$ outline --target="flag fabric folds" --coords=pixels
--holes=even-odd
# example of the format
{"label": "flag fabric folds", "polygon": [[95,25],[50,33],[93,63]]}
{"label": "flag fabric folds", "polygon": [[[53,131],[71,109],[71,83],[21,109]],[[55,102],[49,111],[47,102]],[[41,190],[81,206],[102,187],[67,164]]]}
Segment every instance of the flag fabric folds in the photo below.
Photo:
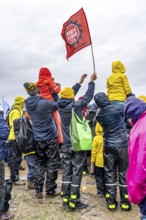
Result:
{"label": "flag fabric folds", "polygon": [[2,106],[4,113],[4,118],[6,119],[7,116],[10,109],[10,108],[9,104],[5,101],[3,97],[2,96],[1,104],[2,102]]}
{"label": "flag fabric folds", "polygon": [[65,42],[66,46],[67,53],[66,57],[67,59],[80,50],[92,44],[88,24],[84,10],[81,7],[81,9],[69,18],[63,25],[62,31],[61,34]]}

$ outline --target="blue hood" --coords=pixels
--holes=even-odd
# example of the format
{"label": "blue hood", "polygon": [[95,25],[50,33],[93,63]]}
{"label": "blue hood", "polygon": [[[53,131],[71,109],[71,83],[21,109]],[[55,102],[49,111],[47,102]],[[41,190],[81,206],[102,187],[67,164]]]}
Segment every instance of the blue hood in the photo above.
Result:
{"label": "blue hood", "polygon": [[146,103],[145,103],[139,99],[132,96],[130,97],[126,100],[126,101],[124,109],[124,111],[126,119],[131,119],[134,124],[135,124],[143,112],[146,111]]}
{"label": "blue hood", "polygon": [[102,108],[110,104],[110,102],[108,97],[104,92],[100,92],[98,93],[94,96],[94,100],[96,104],[99,108]]}
{"label": "blue hood", "polygon": [[25,101],[25,102],[27,106],[30,110],[34,110],[36,108],[38,101],[42,98],[39,96],[30,96],[32,97],[28,97]]}

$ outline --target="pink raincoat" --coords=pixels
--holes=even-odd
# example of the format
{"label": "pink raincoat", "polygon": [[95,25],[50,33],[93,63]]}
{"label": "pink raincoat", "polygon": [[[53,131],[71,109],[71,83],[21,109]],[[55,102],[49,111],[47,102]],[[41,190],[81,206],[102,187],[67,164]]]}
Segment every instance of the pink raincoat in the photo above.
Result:
{"label": "pink raincoat", "polygon": [[144,112],[140,117],[132,128],[130,134],[130,136],[128,146],[129,161],[129,165],[127,173],[127,183],[128,187],[129,199],[132,203],[139,204],[146,196],[146,112]]}

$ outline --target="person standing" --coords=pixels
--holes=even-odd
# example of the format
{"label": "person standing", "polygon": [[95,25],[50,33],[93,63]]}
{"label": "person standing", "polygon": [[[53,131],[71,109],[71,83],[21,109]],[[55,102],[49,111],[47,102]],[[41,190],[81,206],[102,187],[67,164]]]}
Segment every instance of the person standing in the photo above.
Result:
{"label": "person standing", "polygon": [[[25,101],[26,110],[30,117],[31,118],[33,133],[35,141],[35,159],[34,186],[36,193],[36,197],[40,199],[43,198],[43,193],[42,195],[44,183],[45,180],[46,192],[46,196],[53,196],[57,195],[56,191],[57,185],[56,181],[58,176],[58,168],[60,159],[59,156],[59,148],[57,138],[58,138],[58,134],[56,126],[52,116],[52,113],[57,110],[57,104],[56,102],[41,98],[38,93],[38,89],[36,84],[32,82],[25,82],[24,86],[29,96]],[[47,171],[46,180],[45,179],[45,172]]]}
{"label": "person standing", "polygon": [[145,139],[146,131],[146,103],[145,103],[137,98],[133,97],[129,97],[126,102],[124,110],[126,119],[132,127],[129,138],[128,147],[129,164],[127,172],[127,180],[129,199],[131,202],[138,205],[140,209],[140,219],[142,220],[146,220],[146,137]]}
{"label": "person standing", "polygon": [[91,161],[91,174],[94,174],[95,172],[95,177],[97,189],[97,193],[99,196],[100,197],[104,197],[105,195],[105,181],[104,168],[103,151],[103,130],[99,123],[97,123],[95,129],[96,135],[93,140],[92,144]]}
{"label": "person standing", "polygon": [[131,205],[128,199],[128,196],[126,180],[126,174],[128,166],[128,147],[126,127],[121,122],[124,117],[124,105],[116,105],[110,102],[108,97],[104,92],[99,92],[94,96],[94,100],[100,109],[99,110],[96,117],[97,122],[101,125],[103,129],[104,149],[104,162],[105,178],[106,194],[106,198],[107,206],[110,211],[115,211],[117,207],[118,203],[116,200],[117,190],[117,174],[118,174],[120,194],[120,204],[121,210],[127,211],[131,210]]}
{"label": "person standing", "polygon": [[0,111],[0,220],[7,220],[13,217],[13,215],[7,213],[8,210],[4,210],[6,209],[6,203],[10,202],[7,200],[6,199],[6,191],[5,174],[5,168],[4,161],[6,150],[6,143],[8,136],[9,132],[9,128],[4,119],[3,112],[4,111]]}
{"label": "person standing", "polygon": [[62,122],[63,136],[63,144],[62,151],[63,165],[62,170],[63,174],[62,175],[62,179],[61,194],[63,202],[63,206],[68,208],[71,210],[81,209],[86,208],[89,206],[88,205],[81,202],[80,197],[80,188],[82,177],[82,173],[84,164],[86,157],[86,151],[74,152],[72,149],[70,134],[70,126],[72,114],[72,112],[73,108],[75,112],[81,119],[83,118],[82,111],[89,103],[92,99],[94,94],[95,85],[94,81],[96,80],[96,74],[93,74],[90,79],[86,93],[82,97],[82,99],[75,101],[75,99],[74,99],[82,84],[87,75],[83,74],[79,82],[72,87],[73,88],[67,87],[60,91],[60,98],[57,103],[58,107],[58,111],[59,111]]}
{"label": "person standing", "polygon": [[9,113],[8,116],[8,123],[10,127],[10,132],[8,138],[9,143],[8,150],[7,161],[8,159],[8,165],[10,169],[10,173],[12,182],[15,183],[19,180],[19,168],[22,161],[22,153],[17,144],[14,132],[14,120],[19,118],[23,116],[24,98],[21,96],[17,96],[14,101],[13,107]]}

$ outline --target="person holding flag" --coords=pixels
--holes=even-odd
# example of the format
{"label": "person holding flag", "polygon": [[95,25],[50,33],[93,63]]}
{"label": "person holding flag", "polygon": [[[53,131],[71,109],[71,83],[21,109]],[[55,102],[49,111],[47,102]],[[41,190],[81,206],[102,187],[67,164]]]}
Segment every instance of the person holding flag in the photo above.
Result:
{"label": "person holding flag", "polygon": [[60,95],[60,99],[58,99],[57,104],[60,115],[62,121],[63,137],[63,144],[62,151],[63,165],[62,170],[63,172],[62,179],[61,194],[63,202],[63,206],[67,208],[72,211],[76,210],[77,209],[83,209],[88,207],[88,205],[81,202],[80,197],[80,189],[82,177],[82,173],[84,164],[86,157],[86,151],[82,151],[76,152],[73,151],[72,148],[70,133],[70,127],[72,112],[73,109],[80,119],[84,118],[83,117],[82,113],[83,109],[87,106],[92,99],[94,94],[95,87],[95,83],[94,82],[97,78],[96,74],[92,74],[90,78],[90,82],[89,82],[87,91],[86,92],[82,97],[82,99],[75,101],[75,96],[79,90],[86,76],[84,73],[81,77],[79,82],[75,84],[72,88],[68,87],[65,88],[61,90]]}

